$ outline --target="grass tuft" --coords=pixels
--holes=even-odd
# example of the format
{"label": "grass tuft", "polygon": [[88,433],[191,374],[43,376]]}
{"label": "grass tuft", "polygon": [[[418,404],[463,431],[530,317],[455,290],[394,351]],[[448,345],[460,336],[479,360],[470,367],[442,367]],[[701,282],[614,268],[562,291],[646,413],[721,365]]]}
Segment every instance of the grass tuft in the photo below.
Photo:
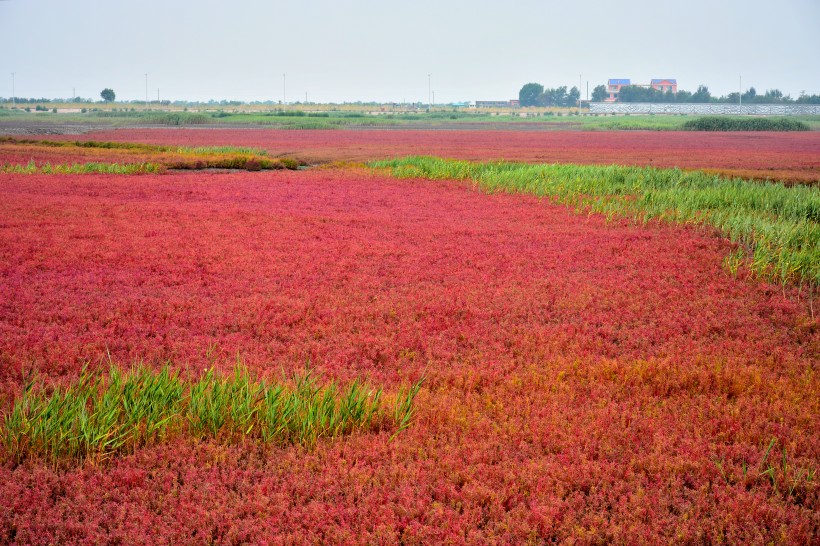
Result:
{"label": "grass tuft", "polygon": [[97,464],[119,453],[132,451],[141,446],[156,444],[172,436],[186,435],[200,439],[212,438],[229,443],[252,437],[281,445],[296,444],[312,447],[322,438],[332,438],[363,431],[394,429],[391,439],[408,427],[415,413],[413,403],[422,382],[401,390],[392,417],[382,404],[382,392],[357,379],[345,385],[323,384],[308,370],[271,384],[253,377],[243,365],[237,364],[232,374],[224,375],[210,369],[196,381],[186,381],[167,366],[156,372],[140,365],[124,372],[113,365],[105,375],[84,369],[77,380],[65,387],[49,387],[41,382],[31,381],[4,419],[0,439],[9,457],[17,463],[32,457],[41,457],[52,463],[89,460]]}

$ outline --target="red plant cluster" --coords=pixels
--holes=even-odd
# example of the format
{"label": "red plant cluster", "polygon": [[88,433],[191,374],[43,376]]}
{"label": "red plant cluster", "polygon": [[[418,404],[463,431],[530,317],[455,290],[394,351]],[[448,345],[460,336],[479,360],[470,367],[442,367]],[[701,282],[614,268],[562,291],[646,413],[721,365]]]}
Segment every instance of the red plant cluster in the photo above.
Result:
{"label": "red plant cluster", "polygon": [[[133,177],[0,175],[0,397],[5,411],[32,368],[57,381],[75,377],[86,361],[171,363],[194,372],[212,364],[231,368],[236,354],[263,376],[310,366],[327,379],[366,375],[389,392],[424,375],[415,424],[390,443],[387,434],[365,434],[321,443],[313,450],[179,440],[115,459],[107,466],[55,470],[35,461],[0,466],[0,542],[33,544],[140,543],[516,543],[816,543],[820,530],[820,491],[805,473],[820,467],[819,329],[796,292],[727,274],[721,266],[730,245],[697,229],[653,224],[638,226],[575,213],[529,196],[480,194],[465,184],[382,178],[356,169],[319,169],[300,172],[196,173]],[[214,139],[207,132],[145,132],[145,139]],[[303,134],[236,131],[237,138],[271,138],[309,138]]]}
{"label": "red plant cluster", "polygon": [[120,163],[159,162],[170,154],[149,153],[149,152],[136,153],[132,150],[122,149],[90,148],[67,147],[65,148],[39,145],[28,143],[17,143],[10,141],[0,142],[0,163],[8,165],[25,165],[33,161],[37,166],[49,163],[53,165],[67,165],[81,163]]}
{"label": "red plant cluster", "polygon": [[402,130],[305,130],[225,129],[219,130],[173,129],[124,129],[89,134],[86,139],[137,142],[172,145],[203,146],[224,145],[261,147],[274,154],[286,154],[310,161],[363,161],[409,155],[427,155],[470,160],[500,159],[542,163],[616,164],[711,170],[724,175],[816,184],[820,179],[820,132],[736,132],[728,133],[628,131],[498,131]]}
{"label": "red plant cluster", "polygon": [[[70,165],[86,163],[121,164],[151,163],[163,168],[182,169],[229,168],[253,171],[286,168],[295,169],[300,164],[296,159],[272,158],[253,153],[241,152],[198,150],[179,150],[172,146],[167,149],[152,145],[128,143],[95,142],[96,146],[83,146],[73,142],[43,141],[6,137],[0,139],[0,166],[33,164],[41,167],[46,164],[55,165]],[[110,146],[117,143],[119,147]]]}

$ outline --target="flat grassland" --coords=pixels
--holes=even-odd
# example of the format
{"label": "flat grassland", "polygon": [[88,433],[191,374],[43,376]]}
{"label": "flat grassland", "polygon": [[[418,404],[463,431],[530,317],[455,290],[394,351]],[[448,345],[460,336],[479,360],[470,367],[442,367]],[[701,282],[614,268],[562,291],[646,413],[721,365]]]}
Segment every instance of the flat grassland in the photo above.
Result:
{"label": "flat grassland", "polygon": [[[253,438],[174,436],[103,460],[51,462],[35,457],[14,462],[5,443],[0,471],[0,542],[41,544],[122,543],[484,543],[667,544],[816,543],[820,530],[820,440],[820,326],[806,286],[772,284],[725,266],[736,246],[704,227],[604,217],[521,193],[481,193],[467,180],[400,179],[364,166],[335,164],[311,169],[252,172],[177,172],[129,175],[0,173],[0,410],[5,416],[36,370],[48,385],[71,385],[87,363],[93,369],[142,363],[156,370],[167,364],[194,378],[206,368],[229,371],[238,359],[262,378],[305,369],[324,379],[345,382],[361,377],[391,393],[424,377],[411,426],[399,434],[375,427],[307,446],[269,444]],[[86,139],[185,146],[253,147],[272,157],[301,157],[309,162],[362,161],[414,154],[537,162],[620,163],[712,170],[810,183],[818,181],[820,139],[813,133],[778,134],[594,133],[395,131],[127,130],[81,136]],[[25,164],[29,158],[18,150],[4,158],[3,162]],[[89,160],[79,152],[60,161]]]}

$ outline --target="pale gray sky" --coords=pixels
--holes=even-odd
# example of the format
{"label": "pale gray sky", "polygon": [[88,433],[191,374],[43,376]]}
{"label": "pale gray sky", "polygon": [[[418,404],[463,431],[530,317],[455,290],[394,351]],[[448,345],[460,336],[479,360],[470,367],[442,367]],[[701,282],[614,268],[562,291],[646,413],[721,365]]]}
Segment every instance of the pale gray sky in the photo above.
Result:
{"label": "pale gray sky", "polygon": [[398,3],[384,0],[308,0],[293,2],[250,0],[185,2],[178,0],[143,0],[138,2],[74,0],[0,0],[0,96],[11,96],[13,71],[17,97],[70,97],[74,87],[78,96],[98,98],[100,90],[111,86],[122,100],[144,99],[146,71],[150,98],[183,99],[282,100],[284,72],[288,100],[334,101],[427,101],[429,72],[437,102],[515,98],[522,84],[533,81],[549,87],[577,85],[581,74],[584,92],[614,76],[647,83],[650,78],[677,78],[680,88],[693,91],[704,82],[716,96],[737,90],[739,74],[745,87],[754,86],[760,93],[774,86],[795,97],[802,91],[820,94],[820,0],[785,0],[775,3],[756,0],[695,0],[669,2],[658,0],[556,2],[529,0],[417,0]]}

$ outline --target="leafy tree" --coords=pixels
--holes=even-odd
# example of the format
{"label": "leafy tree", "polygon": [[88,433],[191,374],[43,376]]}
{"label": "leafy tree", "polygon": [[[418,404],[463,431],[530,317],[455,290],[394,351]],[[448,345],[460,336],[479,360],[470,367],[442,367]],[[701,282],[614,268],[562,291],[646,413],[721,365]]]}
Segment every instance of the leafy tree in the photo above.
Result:
{"label": "leafy tree", "polygon": [[692,97],[692,93],[688,91],[682,90],[677,92],[676,98],[677,102],[692,102],[691,97]]}
{"label": "leafy tree", "polygon": [[757,95],[755,87],[750,87],[746,92],[742,94],[742,102],[747,103],[755,102],[755,99]]}
{"label": "leafy tree", "polygon": [[566,106],[575,106],[577,105],[581,95],[580,91],[577,87],[573,86],[567,94],[566,96],[565,103]]}
{"label": "leafy tree", "polygon": [[799,104],[820,104],[820,95],[808,95],[804,93],[806,92],[801,92],[801,95],[797,98],[795,102]]}
{"label": "leafy tree", "polygon": [[628,85],[621,88],[618,94],[618,100],[621,102],[655,102],[652,93],[654,89],[642,87],[637,85]]}
{"label": "leafy tree", "polygon": [[563,87],[545,89],[542,102],[544,106],[562,106],[566,105],[567,90],[567,86],[561,86]]}
{"label": "leafy tree", "polygon": [[695,103],[701,103],[710,102],[711,96],[707,86],[703,85],[699,85],[697,92],[693,93],[690,100]]}
{"label": "leafy tree", "polygon": [[594,88],[592,92],[591,99],[594,102],[600,102],[605,100],[608,96],[607,88],[603,85],[599,85]]}
{"label": "leafy tree", "polygon": [[544,89],[542,85],[535,83],[528,83],[522,87],[519,93],[519,99],[521,107],[530,106],[535,106],[539,105],[544,91]]}
{"label": "leafy tree", "polygon": [[112,102],[114,101],[116,96],[114,91],[110,88],[106,88],[101,91],[100,95],[103,100],[107,102]]}

